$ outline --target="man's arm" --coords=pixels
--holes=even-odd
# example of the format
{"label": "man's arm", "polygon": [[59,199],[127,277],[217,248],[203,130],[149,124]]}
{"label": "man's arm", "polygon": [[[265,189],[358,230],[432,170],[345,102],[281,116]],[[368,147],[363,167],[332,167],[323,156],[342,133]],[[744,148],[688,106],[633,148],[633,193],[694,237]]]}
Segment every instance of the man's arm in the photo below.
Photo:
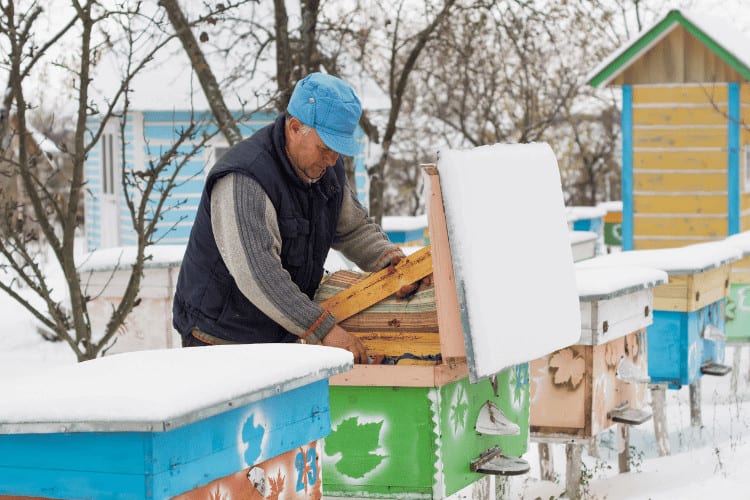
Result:
{"label": "man's arm", "polygon": [[358,200],[347,183],[338,224],[336,230],[336,237],[333,248],[340,251],[362,269],[366,271],[376,271],[384,268],[391,264],[394,259],[397,263],[404,255],[400,248],[388,240],[382,229],[369,218],[366,210]]}

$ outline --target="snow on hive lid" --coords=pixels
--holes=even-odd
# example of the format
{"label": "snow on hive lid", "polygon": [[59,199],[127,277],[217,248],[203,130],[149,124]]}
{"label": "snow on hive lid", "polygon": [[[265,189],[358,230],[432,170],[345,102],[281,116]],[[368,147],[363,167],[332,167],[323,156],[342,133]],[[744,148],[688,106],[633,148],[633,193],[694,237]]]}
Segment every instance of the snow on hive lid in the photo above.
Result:
{"label": "snow on hive lid", "polygon": [[[643,267],[629,266],[603,267],[583,267],[576,263],[576,278],[579,296],[579,300],[589,302],[625,295],[642,289],[651,288],[668,283],[668,274],[664,271],[657,269]],[[591,260],[599,259],[599,256]]]}
{"label": "snow on hive lid", "polygon": [[750,255],[750,231],[745,231],[728,237],[724,240],[726,243],[738,248],[742,253],[744,257]]}
{"label": "snow on hive lid", "polygon": [[142,351],[114,355],[46,371],[33,376],[7,380],[0,388],[0,433],[84,432],[97,431],[165,431],[309,384],[351,369],[353,365],[352,354],[342,349],[319,346],[294,344],[256,344]]}
{"label": "snow on hive lid", "polygon": [[660,269],[671,275],[680,275],[695,274],[707,271],[738,260],[742,257],[740,250],[725,242],[719,241],[690,245],[682,247],[648,250],[637,250],[615,253],[584,261],[576,264],[583,267],[618,266],[639,266]]}
{"label": "snow on hive lid", "polygon": [[531,360],[572,344],[580,338],[580,312],[569,230],[565,215],[559,171],[554,154],[548,144],[499,144],[467,150],[440,150],[438,165],[453,266],[455,275],[471,380],[487,377],[513,365]]}

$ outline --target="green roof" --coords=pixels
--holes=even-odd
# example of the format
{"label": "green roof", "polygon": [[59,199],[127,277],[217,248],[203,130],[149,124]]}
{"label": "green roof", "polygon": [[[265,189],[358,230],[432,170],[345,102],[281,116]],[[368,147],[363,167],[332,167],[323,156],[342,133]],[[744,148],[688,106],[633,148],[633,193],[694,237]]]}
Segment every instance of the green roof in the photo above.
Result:
{"label": "green roof", "polygon": [[604,85],[617,76],[629,66],[639,57],[665,36],[678,24],[695,37],[744,78],[750,81],[750,42],[725,22],[710,21],[703,16],[699,18],[687,15],[678,10],[670,10],[667,15],[651,27],[643,31],[635,38],[619,49],[608,58],[597,66],[589,75],[588,81],[590,85],[597,87]]}

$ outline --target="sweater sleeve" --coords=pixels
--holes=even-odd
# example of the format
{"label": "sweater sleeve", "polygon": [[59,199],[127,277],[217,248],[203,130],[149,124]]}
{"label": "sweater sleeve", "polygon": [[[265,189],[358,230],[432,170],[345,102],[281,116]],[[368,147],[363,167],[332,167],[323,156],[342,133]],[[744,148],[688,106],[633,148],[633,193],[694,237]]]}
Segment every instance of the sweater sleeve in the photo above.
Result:
{"label": "sweater sleeve", "polygon": [[342,208],[337,227],[333,248],[340,251],[362,269],[369,272],[379,270],[388,266],[391,258],[395,255],[405,256],[400,248],[391,242],[381,228],[369,218],[366,210],[358,200],[348,184],[346,184]]}
{"label": "sweater sleeve", "polygon": [[281,260],[281,239],[275,208],[261,186],[252,178],[239,174],[230,174],[216,181],[211,193],[211,212],[212,228],[219,251],[230,273],[245,297],[271,319],[293,334],[305,339],[311,343],[319,343],[334,326],[335,318],[306,296],[292,280],[288,272],[283,268]]}

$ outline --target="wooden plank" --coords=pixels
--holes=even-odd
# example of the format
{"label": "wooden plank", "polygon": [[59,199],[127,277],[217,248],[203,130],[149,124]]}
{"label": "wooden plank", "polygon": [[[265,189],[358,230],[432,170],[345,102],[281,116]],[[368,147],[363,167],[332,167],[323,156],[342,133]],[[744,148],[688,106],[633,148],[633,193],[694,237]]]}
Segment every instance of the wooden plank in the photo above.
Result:
{"label": "wooden plank", "polygon": [[686,236],[703,236],[715,238],[725,237],[728,231],[726,218],[702,218],[671,216],[663,217],[640,217],[636,213],[633,224],[635,236],[671,236],[675,237]]}
{"label": "wooden plank", "polygon": [[633,148],[726,148],[728,143],[726,127],[704,128],[640,128],[634,125],[633,130]]}
{"label": "wooden plank", "polygon": [[647,249],[652,249],[673,248],[685,246],[691,244],[711,241],[715,241],[719,238],[706,236],[701,238],[691,239],[680,238],[679,236],[664,238],[641,236],[636,236],[634,239],[634,249],[640,250]]}
{"label": "wooden plank", "polygon": [[669,276],[669,283],[654,288],[654,310],[667,311],[694,312],[727,296],[729,289],[729,279],[730,265],[725,265],[708,271],[691,275]]}
{"label": "wooden plank", "polygon": [[634,185],[634,191],[665,192],[664,193],[706,191],[719,192],[727,190],[727,172],[715,173],[698,172],[694,173],[652,172],[644,172],[635,170],[633,175]]}
{"label": "wooden plank", "polygon": [[428,220],[433,258],[433,276],[442,355],[445,362],[453,358],[466,358],[466,349],[464,341],[464,334],[460,317],[459,306],[444,210],[443,200],[438,171],[436,166],[430,165],[423,168],[425,176],[425,185],[429,187]]}
{"label": "wooden plank", "polygon": [[429,245],[428,246],[404,258],[395,266],[390,266],[372,275],[321,303],[321,307],[333,314],[338,322],[342,321],[380,301],[398,291],[402,287],[423,278],[432,272],[432,259]]}
{"label": "wooden plank", "polygon": [[633,165],[635,170],[640,169],[663,169],[672,170],[677,169],[686,170],[691,169],[702,170],[711,169],[718,170],[727,168],[727,152],[718,148],[714,150],[688,151],[673,150],[653,151],[635,151],[633,154]]}
{"label": "wooden plank", "polygon": [[727,86],[723,83],[718,83],[706,82],[708,83],[692,84],[656,85],[633,85],[633,99],[634,105],[656,103],[691,103],[726,102],[728,98]]}
{"label": "wooden plank", "polygon": [[365,346],[370,356],[401,356],[405,351],[416,356],[423,356],[440,354],[440,341],[438,332],[413,332],[391,331],[382,332],[378,331],[358,332],[350,331],[348,332],[359,338]]}
{"label": "wooden plank", "polygon": [[641,214],[673,214],[677,213],[686,214],[722,214],[726,215],[728,203],[726,195],[641,195],[634,196],[633,203],[633,207],[634,213]]}
{"label": "wooden plank", "polygon": [[651,126],[684,126],[713,125],[726,125],[727,121],[727,112],[728,106],[725,104],[719,104],[715,107],[709,103],[699,106],[692,106],[688,107],[676,105],[670,103],[662,107],[638,107],[634,106],[633,113],[634,126],[644,125]]}
{"label": "wooden plank", "polygon": [[468,376],[468,366],[465,360],[455,360],[450,363],[433,366],[405,365],[355,365],[353,369],[347,372],[333,376],[329,379],[331,385],[336,385],[392,387],[439,387]]}

